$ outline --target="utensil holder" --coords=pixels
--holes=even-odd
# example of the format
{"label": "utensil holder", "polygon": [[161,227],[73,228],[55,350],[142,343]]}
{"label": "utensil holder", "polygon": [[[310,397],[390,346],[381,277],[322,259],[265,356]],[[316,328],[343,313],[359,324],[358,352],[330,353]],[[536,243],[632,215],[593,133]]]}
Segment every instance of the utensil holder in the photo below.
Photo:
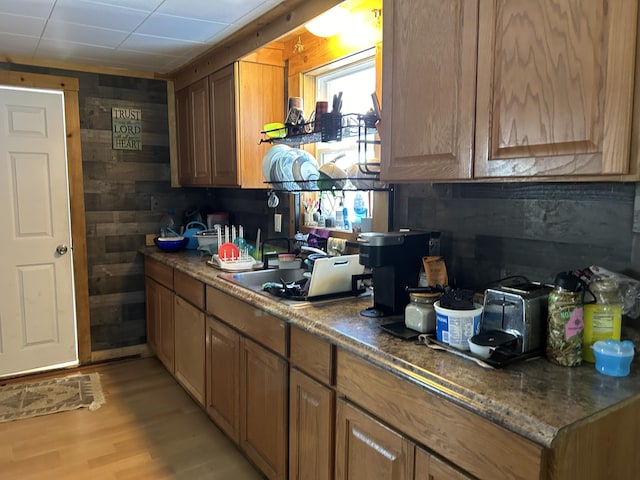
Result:
{"label": "utensil holder", "polygon": [[321,127],[321,142],[338,141],[342,141],[342,115],[334,113],[324,113],[320,119]]}

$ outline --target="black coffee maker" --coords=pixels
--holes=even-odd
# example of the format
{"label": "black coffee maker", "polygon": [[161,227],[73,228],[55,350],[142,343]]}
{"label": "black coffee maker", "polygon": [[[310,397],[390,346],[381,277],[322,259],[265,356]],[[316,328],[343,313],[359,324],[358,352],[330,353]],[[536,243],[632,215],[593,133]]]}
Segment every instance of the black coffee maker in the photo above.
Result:
{"label": "black coffee maker", "polygon": [[433,233],[412,231],[402,232],[381,233],[373,232],[361,233],[358,238],[359,248],[359,263],[372,269],[372,274],[374,294],[374,306],[360,312],[362,316],[373,317],[389,316],[403,313],[404,309],[409,302],[409,296],[406,290],[407,286],[417,286],[422,265],[422,257],[430,254],[439,255],[439,233]]}

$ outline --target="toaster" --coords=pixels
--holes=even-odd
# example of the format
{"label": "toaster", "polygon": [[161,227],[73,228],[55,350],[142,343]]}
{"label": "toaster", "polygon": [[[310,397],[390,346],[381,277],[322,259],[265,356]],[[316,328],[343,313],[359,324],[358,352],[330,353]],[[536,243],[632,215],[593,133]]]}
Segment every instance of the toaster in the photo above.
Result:
{"label": "toaster", "polygon": [[506,332],[516,336],[517,341],[512,348],[516,353],[522,354],[545,349],[548,302],[548,295],[553,287],[537,283],[525,283],[511,286],[502,286],[485,290],[484,298],[483,313],[480,324],[480,331],[484,332],[497,330]]}

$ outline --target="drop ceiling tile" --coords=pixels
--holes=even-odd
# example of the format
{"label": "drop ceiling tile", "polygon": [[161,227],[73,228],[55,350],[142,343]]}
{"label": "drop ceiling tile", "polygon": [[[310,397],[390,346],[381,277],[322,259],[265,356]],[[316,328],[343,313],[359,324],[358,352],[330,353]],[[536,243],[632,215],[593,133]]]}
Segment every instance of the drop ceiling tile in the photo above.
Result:
{"label": "drop ceiling tile", "polygon": [[225,28],[225,24],[160,14],[154,12],[136,31],[136,33],[144,34],[161,37],[178,39],[195,42],[203,42],[212,35]]}
{"label": "drop ceiling tile", "polygon": [[[147,12],[151,12],[157,9],[158,6],[162,4],[164,0],[87,0],[89,3],[93,3],[112,6],[123,7],[140,10]],[[189,2],[189,0],[182,0],[185,4]]]}
{"label": "drop ceiling tile", "polygon": [[2,0],[0,3],[0,12],[42,18],[48,18],[55,2],[55,0]]}
{"label": "drop ceiling tile", "polygon": [[219,0],[215,1],[207,0],[191,0],[187,2],[183,0],[166,0],[158,9],[158,13],[191,18],[222,23],[234,23],[240,18],[252,11],[265,2],[265,0]]}
{"label": "drop ceiling tile", "polygon": [[176,57],[164,55],[127,51],[119,51],[113,56],[118,65],[126,68],[139,69],[146,69],[160,72],[164,65],[174,62]]}
{"label": "drop ceiling tile", "polygon": [[80,24],[116,30],[121,30],[130,31],[134,29],[144,21],[149,13],[143,11],[115,6],[111,6],[98,3],[93,3],[81,0],[58,0],[54,9],[51,15],[51,20]]}
{"label": "drop ceiling tile", "polygon": [[193,59],[265,12],[280,4],[284,0],[0,0],[0,55],[29,57],[53,61],[66,61],[81,64],[151,70],[160,73],[167,73],[183,66]]}
{"label": "drop ceiling tile", "polygon": [[88,45],[53,39],[48,39],[40,42],[36,53],[39,57],[61,59],[76,62],[79,57],[86,58],[95,58],[99,59],[111,53],[113,49],[92,45]]}
{"label": "drop ceiling tile", "polygon": [[114,48],[121,44],[128,34],[127,32],[83,25],[63,22],[52,20],[47,23],[46,29],[43,34],[43,39],[52,39],[105,47]]}
{"label": "drop ceiling tile", "polygon": [[177,58],[172,61],[168,62],[164,65],[162,70],[157,70],[158,72],[163,73],[167,73],[171,72],[180,68],[187,64],[190,60],[191,59],[185,58]]}
{"label": "drop ceiling tile", "polygon": [[262,2],[254,8],[246,12],[235,20],[234,23],[240,26],[243,26],[258,18],[263,14],[274,8],[283,1],[280,0],[267,0]]}
{"label": "drop ceiling tile", "polygon": [[10,56],[14,55],[19,56],[32,56],[36,50],[39,41],[38,37],[19,35],[4,33],[0,33],[0,50],[4,54]]}
{"label": "drop ceiling tile", "polygon": [[45,25],[46,20],[41,18],[32,17],[10,14],[0,13],[0,32],[40,37],[41,34]]}
{"label": "drop ceiling tile", "polygon": [[138,34],[132,34],[119,46],[118,50],[141,52],[147,52],[173,56],[189,56],[202,49],[203,45],[202,43],[182,41],[182,40]]}

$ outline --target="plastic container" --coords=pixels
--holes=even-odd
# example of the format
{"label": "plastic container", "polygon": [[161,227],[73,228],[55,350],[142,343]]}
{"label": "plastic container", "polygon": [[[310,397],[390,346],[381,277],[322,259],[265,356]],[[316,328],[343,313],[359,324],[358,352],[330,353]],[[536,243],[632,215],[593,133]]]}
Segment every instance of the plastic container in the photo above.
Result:
{"label": "plastic container", "polygon": [[200,222],[196,221],[192,221],[187,224],[185,228],[184,237],[189,239],[185,249],[197,249],[199,244],[196,234],[201,231],[206,230],[206,225]]}
{"label": "plastic container", "polygon": [[295,254],[282,253],[278,255],[278,269],[297,269],[301,268],[301,258],[296,258]]}
{"label": "plastic container", "polygon": [[433,304],[436,312],[436,334],[437,340],[460,350],[469,350],[468,340],[475,335],[479,333],[479,326],[483,310],[483,306],[479,304],[473,304],[476,308],[469,310],[453,310],[441,307],[439,300]]}
{"label": "plastic container", "polygon": [[630,340],[622,341],[609,339],[597,341],[591,347],[595,355],[595,367],[597,371],[605,375],[621,377],[629,375],[631,362],[634,356],[634,345]]}
{"label": "plastic container", "polygon": [[406,306],[404,314],[405,316],[405,326],[410,329],[422,333],[432,333],[436,332],[436,314],[434,304],[442,294],[436,293],[410,293],[410,303]]}
{"label": "plastic container", "polygon": [[175,230],[175,225],[174,216],[175,212],[173,209],[169,209],[161,219],[160,224],[160,237],[165,238],[173,236],[179,236]]}
{"label": "plastic container", "polygon": [[595,362],[594,352],[591,347],[596,341],[609,339],[620,340],[621,332],[621,324],[623,299],[620,293],[617,282],[612,279],[600,279],[590,283],[589,288],[593,294],[597,301],[594,303],[584,305],[583,361]]}

